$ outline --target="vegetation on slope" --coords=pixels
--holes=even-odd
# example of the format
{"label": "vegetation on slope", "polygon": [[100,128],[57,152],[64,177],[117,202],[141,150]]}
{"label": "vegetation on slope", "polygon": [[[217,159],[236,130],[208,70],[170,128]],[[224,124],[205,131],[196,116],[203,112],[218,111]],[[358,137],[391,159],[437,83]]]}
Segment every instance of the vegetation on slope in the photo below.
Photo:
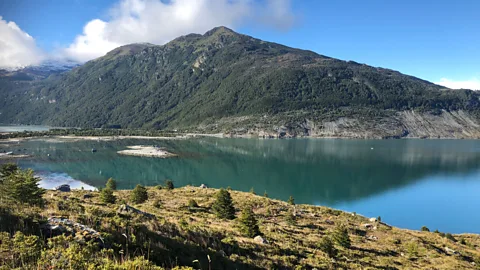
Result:
{"label": "vegetation on slope", "polygon": [[[430,269],[433,265],[438,269],[475,269],[478,263],[480,239],[479,235],[453,235],[424,231],[413,231],[398,229],[379,221],[371,221],[364,217],[324,207],[290,204],[243,192],[205,188],[184,187],[171,190],[160,187],[147,189],[148,198],[144,203],[132,204],[132,191],[114,191],[115,203],[102,202],[99,192],[78,190],[70,192],[47,191],[40,204],[35,200],[22,203],[12,198],[10,189],[2,184],[2,195],[0,203],[0,268],[13,268],[34,269],[51,267],[57,269],[149,269],[164,268],[171,269],[182,266],[197,269],[397,269],[421,268]],[[91,237],[91,231],[77,229],[74,235],[70,229],[59,235],[52,235],[43,229],[51,221],[66,217],[70,223],[77,222],[99,233],[101,237]],[[212,208],[218,199],[228,193],[231,197],[235,212],[234,220],[218,218]],[[14,167],[2,171],[2,182],[11,180],[9,176],[24,173]],[[288,223],[287,219],[293,213],[296,223]],[[259,233],[261,238],[252,239],[251,231]]]}
{"label": "vegetation on slope", "polygon": [[[0,81],[0,122],[19,123],[41,123],[55,126],[88,127],[120,126],[126,128],[180,129],[189,130],[208,126],[211,131],[222,131],[242,127],[253,128],[265,116],[267,120],[261,124],[269,127],[293,123],[298,125],[307,119],[318,122],[346,117],[374,119],[391,116],[398,111],[413,110],[439,114],[445,111],[464,110],[478,119],[480,108],[479,93],[468,90],[449,90],[434,84],[390,70],[330,58],[308,51],[296,49],[239,34],[220,26],[202,35],[194,34],[178,38],[163,46],[156,46],[149,44],[134,44],[118,48],[104,56],[64,74],[50,76],[48,79],[33,83]],[[235,125],[230,121],[219,121],[230,117],[252,117],[252,120]]]}

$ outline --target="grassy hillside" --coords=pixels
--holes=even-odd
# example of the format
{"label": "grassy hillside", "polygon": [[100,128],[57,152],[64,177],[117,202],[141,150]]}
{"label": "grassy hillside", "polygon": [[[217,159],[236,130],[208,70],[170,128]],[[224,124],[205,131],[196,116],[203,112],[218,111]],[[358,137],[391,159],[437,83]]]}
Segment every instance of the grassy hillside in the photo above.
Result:
{"label": "grassy hillside", "polygon": [[[266,197],[244,192],[230,191],[235,212],[233,219],[220,219],[215,211],[216,189],[193,187],[169,189],[169,183],[162,188],[154,187],[146,189],[147,198],[143,198],[141,190],[136,196],[132,196],[133,191],[111,191],[114,186],[111,182],[103,192],[77,190],[69,192],[49,191],[42,195],[44,202],[30,205],[31,201],[25,200],[25,204],[11,200],[10,192],[2,192],[0,209],[0,268],[8,269],[18,267],[26,269],[36,269],[49,267],[67,269],[152,269],[156,266],[169,269],[182,266],[197,269],[412,269],[478,269],[480,254],[480,236],[471,234],[453,235],[435,232],[404,230],[387,225],[388,221],[372,221],[365,217],[320,206],[302,205],[270,199]],[[54,231],[53,227],[46,231],[42,230],[50,217],[64,218],[88,227],[80,229],[79,225],[60,225],[67,228],[63,234],[49,238],[49,233]],[[257,221],[259,232],[253,233],[261,235],[266,242],[260,243],[252,238],[244,224],[246,209],[253,209],[253,217]],[[125,203],[143,212],[118,212]],[[12,191],[12,186],[3,178],[2,191]]]}
{"label": "grassy hillside", "polygon": [[162,46],[147,44],[134,44],[117,48],[103,57],[91,61],[66,73],[51,76],[46,80],[30,83],[0,82],[0,122],[11,123],[41,123],[56,126],[85,127],[120,126],[124,128],[141,128],[199,130],[214,132],[241,129],[256,129],[277,130],[279,126],[285,125],[295,132],[304,132],[311,120],[322,129],[322,123],[345,118],[354,118],[385,126],[384,130],[399,129],[398,134],[408,129],[400,120],[392,119],[400,112],[413,110],[435,116],[450,112],[463,111],[468,116],[466,121],[460,119],[460,125],[471,127],[478,123],[480,108],[479,93],[468,90],[452,90],[391,70],[338,60],[311,52],[264,41],[236,33],[224,27],[218,27],[202,35],[192,34],[178,38]]}

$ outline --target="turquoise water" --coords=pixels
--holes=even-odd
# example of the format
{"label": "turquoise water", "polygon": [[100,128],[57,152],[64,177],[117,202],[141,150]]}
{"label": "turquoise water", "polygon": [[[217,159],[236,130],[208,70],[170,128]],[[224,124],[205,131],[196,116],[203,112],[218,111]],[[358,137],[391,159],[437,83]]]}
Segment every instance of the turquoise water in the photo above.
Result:
{"label": "turquoise water", "polygon": [[[470,140],[346,140],[312,139],[278,140],[228,139],[207,138],[184,140],[142,140],[58,142],[28,141],[10,146],[10,151],[33,154],[34,158],[17,160],[22,167],[30,167],[54,180],[59,175],[79,180],[96,187],[103,186],[109,176],[117,179],[119,188],[132,188],[138,183],[145,185],[155,185],[161,183],[167,178],[173,180],[176,186],[205,184],[211,187],[230,187],[237,190],[249,191],[252,187],[260,196],[266,191],[270,197],[285,200],[292,195],[297,203],[325,205],[370,216],[381,216],[383,221],[402,228],[418,229],[422,226],[454,233],[471,232],[480,233],[480,216],[478,212],[480,205],[480,141]],[[178,158],[162,159],[126,156],[119,156],[116,151],[123,150],[127,145],[160,145],[177,154]],[[91,148],[96,148],[98,152],[92,153]]]}
{"label": "turquoise water", "polygon": [[14,132],[33,131],[46,131],[50,129],[49,127],[36,125],[13,125],[9,126],[0,126],[0,133],[10,132]]}

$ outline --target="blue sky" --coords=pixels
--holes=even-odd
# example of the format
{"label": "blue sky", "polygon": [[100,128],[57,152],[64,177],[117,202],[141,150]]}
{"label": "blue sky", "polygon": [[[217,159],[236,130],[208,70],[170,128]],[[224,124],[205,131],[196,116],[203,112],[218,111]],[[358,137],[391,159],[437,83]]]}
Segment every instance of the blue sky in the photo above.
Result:
{"label": "blue sky", "polygon": [[[74,1],[56,0],[0,0],[0,14],[5,22],[15,22],[21,30],[33,37],[36,45],[45,54],[54,55],[67,51],[83,60],[95,57],[114,46],[126,43],[146,41],[161,44],[174,37],[190,31],[198,32],[215,25],[222,24],[232,27],[236,31],[266,40],[313,51],[324,55],[393,69],[435,82],[445,79],[454,83],[480,85],[480,0],[422,0],[385,1],[381,0],[339,0],[333,1],[311,0],[254,0],[236,0],[246,4],[226,7],[233,0],[178,0],[177,9],[167,9],[172,2],[156,0],[78,0]],[[147,27],[149,34],[128,33],[120,32],[127,17],[139,20],[139,24]],[[114,37],[107,40],[95,41],[95,30],[103,28]],[[182,16],[192,16],[178,21],[167,13],[182,10]],[[83,28],[95,19],[90,30],[93,34],[86,33]],[[92,52],[86,45],[94,46],[103,50]],[[190,15],[186,10],[193,10],[200,15]],[[75,40],[83,34],[84,40]],[[202,6],[196,4],[206,2]]]}

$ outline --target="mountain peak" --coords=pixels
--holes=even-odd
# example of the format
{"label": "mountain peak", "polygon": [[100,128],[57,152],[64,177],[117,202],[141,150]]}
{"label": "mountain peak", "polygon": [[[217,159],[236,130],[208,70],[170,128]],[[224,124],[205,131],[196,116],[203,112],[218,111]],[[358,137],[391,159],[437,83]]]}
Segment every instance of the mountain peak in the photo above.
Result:
{"label": "mountain peak", "polygon": [[226,35],[224,34],[233,35],[239,34],[224,26],[218,26],[208,31],[204,34],[204,36],[221,35]]}

